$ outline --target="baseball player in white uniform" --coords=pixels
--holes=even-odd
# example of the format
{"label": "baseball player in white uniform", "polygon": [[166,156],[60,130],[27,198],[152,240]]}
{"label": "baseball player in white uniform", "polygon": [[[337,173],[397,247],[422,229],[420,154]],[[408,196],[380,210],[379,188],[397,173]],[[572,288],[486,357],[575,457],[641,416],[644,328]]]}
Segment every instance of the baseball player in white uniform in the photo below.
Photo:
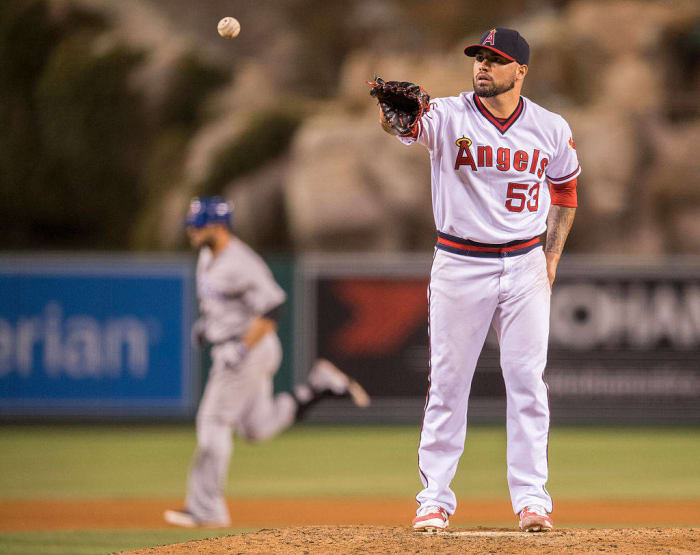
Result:
{"label": "baseball player in white uniform", "polygon": [[296,386],[293,393],[273,394],[273,377],[281,364],[282,350],[276,330],[280,311],[286,296],[261,258],[230,231],[232,207],[220,197],[193,198],[186,220],[186,227],[192,247],[200,249],[196,272],[196,280],[201,316],[194,326],[193,335],[197,342],[211,344],[212,366],[196,418],[197,448],[189,473],[187,493],[184,510],[166,510],[164,517],[171,524],[188,527],[203,526],[211,527],[228,526],[231,520],[224,496],[225,482],[233,446],[232,437],[233,432],[250,441],[260,441],[270,438],[288,427],[319,399],[329,395],[350,396],[357,406],[369,405],[369,398],[362,387],[326,360],[318,360],[309,372],[307,383]]}
{"label": "baseball player in white uniform", "polygon": [[[496,27],[483,34],[479,43],[466,46],[465,55],[473,57],[473,92],[433,100],[409,132],[398,136],[403,143],[426,146],[430,154],[433,210],[438,234],[429,287],[429,385],[419,444],[419,472],[424,488],[417,496],[419,507],[412,526],[419,531],[443,531],[456,508],[456,496],[450,488],[465,443],[470,385],[489,327],[493,324],[500,344],[500,361],[507,394],[507,477],[513,508],[522,531],[552,530],[552,499],[547,491],[549,418],[548,389],[543,379],[547,354],[551,289],[558,262],[577,207],[576,186],[580,168],[570,128],[564,119],[519,95],[529,64],[529,46],[516,30]],[[383,112],[379,111],[384,129],[393,132]],[[539,236],[547,231],[544,251]]]}

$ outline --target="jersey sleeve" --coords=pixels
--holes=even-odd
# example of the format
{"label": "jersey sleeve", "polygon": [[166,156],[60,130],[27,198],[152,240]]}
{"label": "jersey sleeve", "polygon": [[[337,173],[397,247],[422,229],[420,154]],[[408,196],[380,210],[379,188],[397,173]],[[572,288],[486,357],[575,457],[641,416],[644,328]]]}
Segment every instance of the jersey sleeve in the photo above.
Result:
{"label": "jersey sleeve", "polygon": [[558,126],[556,139],[557,143],[555,154],[550,160],[546,170],[546,176],[549,182],[554,186],[560,185],[570,182],[578,177],[581,172],[581,168],[578,160],[572,133],[568,124],[563,118],[559,120],[562,124]]}
{"label": "jersey sleeve", "polygon": [[251,260],[246,269],[246,276],[247,286],[243,295],[242,300],[249,308],[252,313],[261,316],[269,312],[283,304],[286,299],[286,294],[282,288],[277,284],[271,272],[267,267],[262,260]]}
{"label": "jersey sleeve", "polygon": [[416,136],[398,136],[397,138],[403,143],[407,145],[417,143],[431,150],[433,149],[436,142],[436,137],[439,136],[439,127],[443,118],[443,114],[444,108],[441,99],[433,99],[430,103],[430,109],[418,120]]}
{"label": "jersey sleeve", "polygon": [[286,299],[286,294],[270,275],[269,278],[258,282],[248,289],[244,297],[244,301],[249,305],[254,313],[261,316],[270,312],[284,303]]}

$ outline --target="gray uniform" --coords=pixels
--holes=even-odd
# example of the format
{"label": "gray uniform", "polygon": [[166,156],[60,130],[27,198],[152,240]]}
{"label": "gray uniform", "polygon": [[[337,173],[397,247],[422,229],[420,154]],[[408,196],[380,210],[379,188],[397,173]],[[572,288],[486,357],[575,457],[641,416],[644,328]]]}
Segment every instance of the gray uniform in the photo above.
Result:
{"label": "gray uniform", "polygon": [[239,360],[237,346],[253,320],[282,304],[286,296],[261,258],[239,239],[235,238],[215,258],[209,248],[202,248],[198,260],[196,278],[201,317],[197,324],[207,341],[212,343],[212,367],[197,415],[197,449],[189,474],[186,508],[198,521],[224,523],[230,520],[223,493],[233,445],[232,431],[249,440],[262,440],[273,436],[293,423],[298,405],[291,394],[283,393],[273,396],[273,377],[281,363],[282,351],[278,336],[270,332],[257,342],[247,355]]}

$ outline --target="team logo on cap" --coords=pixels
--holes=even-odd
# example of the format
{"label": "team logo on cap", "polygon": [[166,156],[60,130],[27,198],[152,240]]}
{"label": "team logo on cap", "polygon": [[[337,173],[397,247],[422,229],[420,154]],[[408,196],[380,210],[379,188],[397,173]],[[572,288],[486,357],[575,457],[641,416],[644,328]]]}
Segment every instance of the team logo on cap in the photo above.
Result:
{"label": "team logo on cap", "polygon": [[189,215],[193,215],[197,213],[201,210],[201,201],[197,198],[192,200],[190,204],[188,213]]}
{"label": "team logo on cap", "polygon": [[488,34],[485,38],[482,43],[482,45],[486,45],[487,44],[493,46],[495,45],[495,38],[496,28],[494,28],[490,30]]}

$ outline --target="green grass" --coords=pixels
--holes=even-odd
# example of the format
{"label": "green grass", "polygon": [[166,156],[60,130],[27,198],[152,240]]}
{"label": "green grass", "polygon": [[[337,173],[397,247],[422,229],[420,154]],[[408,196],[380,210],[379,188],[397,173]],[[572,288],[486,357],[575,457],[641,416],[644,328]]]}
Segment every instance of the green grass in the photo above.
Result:
{"label": "green grass", "polygon": [[[170,498],[183,496],[189,460],[196,443],[192,426],[141,426],[123,427],[99,426],[7,426],[0,428],[0,498]],[[412,497],[420,487],[416,465],[417,427],[297,427],[268,442],[252,445],[236,440],[229,474],[228,495],[236,497]],[[700,472],[696,469],[700,454],[700,430],[692,428],[623,428],[617,429],[561,428],[552,430],[550,445],[550,491],[555,497],[576,499],[700,499]],[[507,498],[504,430],[498,427],[475,428],[468,431],[467,447],[453,485],[459,498]]]}
{"label": "green grass", "polygon": [[598,429],[569,429],[557,430],[552,433],[550,444],[550,485],[548,489],[553,496],[570,499],[700,499],[700,428],[673,429],[660,427],[647,429],[642,428]]}
{"label": "green grass", "polygon": [[[184,495],[187,471],[195,442],[193,426],[54,426],[0,426],[0,499],[95,498],[177,498]],[[417,427],[308,427],[297,427],[268,442],[252,445],[236,440],[229,474],[228,495],[234,497],[373,497],[412,498],[420,487],[416,465]],[[554,428],[550,443],[550,491],[555,499],[700,499],[700,473],[696,467],[700,456],[700,429],[690,428]],[[0,533],[0,554],[37,554],[57,555],[105,553],[225,535],[216,531],[184,530],[107,530],[88,531]],[[507,499],[504,430],[496,426],[469,429],[466,448],[453,487],[459,499]]]}
{"label": "green grass", "polygon": [[229,530],[219,532],[202,530],[132,530],[111,531],[107,530],[93,530],[89,531],[29,532],[0,534],[0,552],[4,555],[90,555],[137,549],[210,538],[215,538],[242,532]]}

